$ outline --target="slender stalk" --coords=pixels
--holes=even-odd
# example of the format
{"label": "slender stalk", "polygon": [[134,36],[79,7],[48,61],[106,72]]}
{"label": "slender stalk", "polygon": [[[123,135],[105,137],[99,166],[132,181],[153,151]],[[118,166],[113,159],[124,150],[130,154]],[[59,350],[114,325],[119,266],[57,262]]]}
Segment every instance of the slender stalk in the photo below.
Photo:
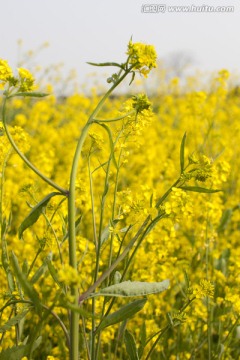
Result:
{"label": "slender stalk", "polygon": [[154,343],[147,355],[145,359],[146,360],[150,359],[150,357],[152,354],[157,344],[163,335],[170,329],[170,325],[168,325],[163,329],[162,330],[157,338]]}
{"label": "slender stalk", "polygon": [[[101,243],[101,238],[103,222],[105,206],[106,197],[108,192],[109,182],[109,176],[111,163],[113,155],[112,151],[111,153],[107,164],[107,167],[105,179],[104,191],[102,196],[101,205],[100,221],[99,230],[98,247],[96,263],[95,271],[94,282],[97,280],[97,276],[99,271],[100,251]],[[92,358],[94,359],[94,357],[98,358],[98,354],[100,345],[101,332],[98,334],[96,344],[97,342],[96,348],[96,352],[94,349],[95,341],[95,327],[96,326],[92,327],[92,336],[93,354]],[[113,236],[111,234],[110,250],[110,254],[109,258],[111,259],[112,245]],[[95,298],[92,299],[93,306],[95,309]],[[102,310],[102,314],[104,313],[104,309],[105,305],[104,303]],[[94,319],[93,317],[93,322],[95,323]],[[109,266],[111,265],[109,262]]]}
{"label": "slender stalk", "polygon": [[[83,129],[78,143],[73,162],[70,180],[69,196],[68,201],[68,217],[69,237],[68,235],[69,243],[69,264],[75,269],[77,269],[76,243],[75,224],[75,185],[77,173],[78,163],[82,148],[84,142],[87,135],[88,129],[90,125],[88,122]],[[70,360],[78,360],[79,348],[79,314],[71,310],[70,323]],[[71,295],[74,299],[73,305],[78,306],[78,291],[77,286],[73,285],[71,287]]]}
{"label": "slender stalk", "polygon": [[46,310],[50,312],[53,317],[55,317],[55,318],[59,323],[65,335],[67,343],[67,346],[70,347],[70,341],[69,334],[65,326],[65,325],[58,315],[51,309],[45,305],[41,304],[42,307]]}
{"label": "slender stalk", "polygon": [[4,197],[3,199],[4,191],[4,181],[6,165],[10,155],[11,151],[9,151],[6,155],[3,163],[2,170],[0,194],[0,224],[1,228],[0,230],[1,234],[1,238],[2,258],[2,264],[7,277],[8,285],[10,291],[11,293],[14,289],[14,280],[9,263],[9,258],[7,244],[5,237],[7,230],[7,223],[6,225],[3,233],[4,224],[3,226],[3,203]]}
{"label": "slender stalk", "polygon": [[[96,264],[94,278],[94,282],[96,279],[98,271],[98,267],[99,261],[98,262],[99,257],[100,247],[100,242],[101,240],[99,236],[99,241],[97,240],[96,227],[96,222],[94,208],[94,203],[93,184],[91,170],[90,160],[90,156],[89,154],[88,161],[89,178],[90,182],[90,191],[92,210],[92,214],[93,230],[93,234],[96,250]],[[95,318],[93,315],[92,320],[92,342],[91,353],[92,357],[90,358],[94,358],[94,336],[93,332],[95,328]],[[92,314],[95,314],[95,299],[92,299]]]}
{"label": "slender stalk", "polygon": [[161,198],[157,200],[156,205],[156,207],[157,209],[168,196],[171,192],[173,187],[175,187],[180,183],[181,179],[180,177],[169,189]]}
{"label": "slender stalk", "polygon": [[[58,315],[50,308],[43,304],[41,304],[42,308],[43,308],[49,312],[53,315],[59,323],[66,337],[67,345],[70,346],[70,341],[68,332],[64,324]],[[11,300],[0,309],[0,312],[5,311],[3,310],[9,306],[19,304],[28,304],[34,307],[34,305],[32,301],[28,300],[22,300],[18,299],[20,300]]]}
{"label": "slender stalk", "polygon": [[48,226],[51,230],[55,239],[57,245],[59,256],[61,263],[62,265],[63,263],[63,258],[62,256],[60,244],[57,236],[56,232],[53,227],[51,221],[50,221],[44,211],[43,213],[42,213],[48,225]]}
{"label": "slender stalk", "polygon": [[240,315],[239,317],[238,315],[235,321],[229,331],[227,335],[223,341],[222,343],[223,343],[226,350],[228,342],[228,341],[230,338],[230,334],[231,336],[233,332],[236,328],[240,319]]}
{"label": "slender stalk", "polygon": [[112,264],[97,280],[97,281],[88,288],[88,290],[81,295],[78,300],[79,304],[80,304],[93,293],[98,286],[109,276],[116,267],[126,256],[134,245],[137,240],[144,230],[148,223],[150,219],[149,215],[143,223],[136,234],[125,248],[121,254]]}
{"label": "slender stalk", "polygon": [[12,137],[10,133],[6,124],[6,105],[8,97],[6,96],[5,96],[3,101],[2,112],[2,119],[4,128],[9,141],[12,146],[16,152],[19,156],[31,170],[35,172],[39,177],[51,186],[63,194],[65,195],[69,194],[67,190],[61,187],[53,181],[45,176],[45,175],[32,164],[20,150],[17,146]]}
{"label": "slender stalk", "polygon": [[[94,119],[97,115],[106,100],[115,88],[119,85],[132,69],[133,65],[116,81],[103,97],[98,104],[85,125],[82,130],[76,149],[73,160],[70,178],[70,182],[68,202],[68,219],[69,235],[68,239],[69,243],[69,265],[77,270],[76,242],[75,223],[75,205],[76,199],[75,188],[78,166],[81,154],[83,144],[84,144],[88,131],[89,127],[94,123]],[[78,360],[79,354],[79,314],[71,309],[70,332],[70,360]],[[73,305],[78,306],[78,290],[76,286],[71,286],[71,294],[74,299]]]}
{"label": "slender stalk", "polygon": [[133,110],[125,114],[120,116],[113,119],[105,119],[107,120],[101,119],[94,119],[95,122],[101,123],[105,123],[116,122],[122,119],[124,119],[124,118],[133,114],[136,113],[136,110]]}
{"label": "slender stalk", "polygon": [[94,207],[95,206],[94,201],[93,187],[93,183],[91,169],[90,155],[89,154],[88,161],[88,169],[90,185],[90,189],[91,205],[92,211],[93,229],[93,236],[96,249],[97,249],[98,243],[97,245],[97,240],[96,223]]}

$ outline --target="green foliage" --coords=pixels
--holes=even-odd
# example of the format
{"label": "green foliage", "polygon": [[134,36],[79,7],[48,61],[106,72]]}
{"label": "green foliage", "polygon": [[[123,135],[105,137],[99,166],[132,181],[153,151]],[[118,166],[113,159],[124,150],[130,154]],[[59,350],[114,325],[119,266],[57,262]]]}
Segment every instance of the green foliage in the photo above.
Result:
{"label": "green foliage", "polygon": [[139,358],[136,346],[135,340],[132,334],[126,329],[124,333],[124,339],[126,347],[127,353],[129,357],[130,360],[139,360]]}
{"label": "green foliage", "polygon": [[28,356],[31,349],[32,351],[33,351],[37,349],[40,345],[42,341],[42,337],[38,337],[34,343],[33,343],[32,350],[29,344],[24,345],[14,346],[5,350],[3,350],[0,354],[0,356],[1,360],[21,360],[24,356]]}
{"label": "green foliage", "polygon": [[22,236],[25,230],[33,225],[38,219],[51,198],[57,195],[61,195],[61,194],[57,192],[53,192],[49,194],[35,206],[24,220],[20,226],[18,232],[19,239],[20,238],[22,238]]}
{"label": "green foliage", "polygon": [[180,186],[179,188],[183,189],[182,190],[195,192],[204,193],[209,193],[207,194],[215,193],[220,191],[222,190],[210,189],[204,188],[196,186]]}
{"label": "green foliage", "polygon": [[186,135],[186,131],[182,139],[180,150],[180,173],[182,174],[184,170],[185,164],[185,149]]}
{"label": "green foliage", "polygon": [[14,326],[18,324],[26,315],[28,313],[29,309],[27,309],[13,317],[2,326],[0,328],[0,333],[3,333],[9,330]]}
{"label": "green foliage", "polygon": [[21,270],[14,252],[12,252],[12,261],[14,272],[15,275],[25,293],[30,299],[33,303],[36,309],[37,313],[41,316],[42,309],[40,299],[38,294],[32,284],[23,273]]}
{"label": "green foliage", "polygon": [[146,298],[144,299],[136,300],[122,307],[118,310],[113,313],[108,315],[104,317],[97,329],[96,332],[97,333],[104,329],[105,328],[121,322],[127,319],[128,319],[134,315],[138,312],[142,310],[142,309],[146,303],[147,299]]}

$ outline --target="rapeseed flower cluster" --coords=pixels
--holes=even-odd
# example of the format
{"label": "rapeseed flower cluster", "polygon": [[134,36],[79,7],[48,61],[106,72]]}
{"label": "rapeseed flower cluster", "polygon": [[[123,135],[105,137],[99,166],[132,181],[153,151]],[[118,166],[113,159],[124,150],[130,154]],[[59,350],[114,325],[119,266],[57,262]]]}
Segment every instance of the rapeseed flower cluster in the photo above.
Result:
{"label": "rapeseed flower cluster", "polygon": [[133,70],[138,70],[140,74],[141,74],[145,77],[147,77],[152,68],[156,68],[157,66],[156,59],[157,61],[157,55],[154,46],[150,45],[146,45],[141,43],[133,43],[131,40],[128,45],[128,49],[127,54],[129,57],[129,63],[133,65],[134,65]]}
{"label": "rapeseed flower cluster", "polygon": [[0,59],[0,85],[1,85],[0,89],[2,89],[3,88],[5,83],[7,82],[12,78],[13,74],[11,69],[6,60]]}
{"label": "rapeseed flower cluster", "polygon": [[18,77],[15,77],[11,68],[6,60],[0,59],[0,89],[3,89],[7,83],[10,87],[14,87],[18,88],[18,92],[26,92],[30,91],[34,89],[34,82],[35,80],[33,76],[30,72],[30,71],[24,68],[18,68]]}
{"label": "rapeseed flower cluster", "polygon": [[34,82],[35,80],[33,76],[28,70],[23,68],[19,68],[18,70],[19,80],[19,91],[22,92],[31,91],[34,87]]}

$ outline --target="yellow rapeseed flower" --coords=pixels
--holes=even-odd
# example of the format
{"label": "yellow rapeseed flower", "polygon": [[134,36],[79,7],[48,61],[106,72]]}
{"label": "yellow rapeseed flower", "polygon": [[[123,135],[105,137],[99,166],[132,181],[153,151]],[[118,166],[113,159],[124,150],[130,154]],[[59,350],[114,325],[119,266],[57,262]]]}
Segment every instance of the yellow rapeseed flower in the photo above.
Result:
{"label": "yellow rapeseed flower", "polygon": [[13,75],[12,71],[6,60],[0,59],[0,90],[4,85]]}
{"label": "yellow rapeseed flower", "polygon": [[131,40],[128,45],[128,48],[127,55],[129,55],[129,63],[135,65],[133,69],[135,70],[139,70],[140,74],[144,75],[144,77],[147,77],[151,69],[157,67],[156,61],[157,57],[157,54],[155,50],[154,46],[140,43],[133,43]]}
{"label": "yellow rapeseed flower", "polygon": [[32,90],[34,86],[34,82],[35,80],[32,74],[26,69],[22,68],[18,68],[18,73],[20,80],[20,84],[19,91],[26,92],[26,91],[30,91]]}
{"label": "yellow rapeseed flower", "polygon": [[197,298],[201,298],[208,297],[213,298],[214,294],[214,285],[211,284],[211,282],[205,279],[203,279],[200,281],[200,285],[195,288],[193,292],[193,293],[196,297]]}

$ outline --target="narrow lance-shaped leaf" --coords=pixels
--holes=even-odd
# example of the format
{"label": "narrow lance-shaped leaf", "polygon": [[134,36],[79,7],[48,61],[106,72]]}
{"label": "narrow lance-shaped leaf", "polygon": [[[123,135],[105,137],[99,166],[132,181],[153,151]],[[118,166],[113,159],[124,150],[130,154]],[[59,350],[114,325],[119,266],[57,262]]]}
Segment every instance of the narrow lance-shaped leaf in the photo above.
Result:
{"label": "narrow lance-shaped leaf", "polygon": [[27,310],[29,309],[25,310],[21,313],[20,313],[13,317],[9,320],[2,326],[0,328],[0,333],[3,333],[10,330],[11,328],[20,322],[20,320],[24,318],[29,310]]}
{"label": "narrow lance-shaped leaf", "polygon": [[129,356],[130,360],[139,360],[139,358],[136,346],[135,340],[132,334],[127,330],[125,330],[124,337],[124,339],[126,347],[127,353]]}
{"label": "narrow lance-shaped leaf", "polygon": [[25,230],[34,224],[38,219],[42,213],[44,207],[45,208],[46,207],[48,203],[51,198],[57,195],[62,195],[61,193],[57,192],[53,192],[49,194],[35,206],[24,220],[20,226],[18,231],[18,235],[20,239],[21,238]]}
{"label": "narrow lance-shaped leaf", "polygon": [[49,96],[49,94],[37,92],[19,92],[15,93],[7,97],[10,98],[19,96],[28,97],[37,97],[39,98]]}
{"label": "narrow lance-shaped leaf", "polygon": [[138,349],[138,353],[140,360],[143,354],[144,349],[146,342],[147,337],[146,330],[146,325],[145,320],[142,324],[140,331],[140,345]]}
{"label": "narrow lance-shaped leaf", "polygon": [[61,288],[63,288],[63,284],[61,284],[58,278],[58,274],[57,271],[54,266],[52,262],[50,261],[46,264],[48,265],[48,269],[50,273],[50,274],[57,285]]}
{"label": "narrow lance-shaped leaf", "polygon": [[33,284],[36,283],[43,274],[44,274],[48,267],[48,262],[51,261],[52,257],[52,253],[50,253],[44,260],[42,265],[40,266],[32,277],[30,281],[32,285]]}
{"label": "narrow lance-shaped leaf", "polygon": [[218,228],[218,232],[220,232],[224,231],[227,226],[231,220],[232,215],[233,211],[232,209],[226,209],[223,213],[220,223],[219,227]]}
{"label": "narrow lance-shaped leaf", "polygon": [[87,62],[87,64],[94,66],[104,67],[105,66],[114,66],[118,67],[123,68],[123,66],[119,64],[114,62],[110,62],[100,63]]}
{"label": "narrow lance-shaped leaf", "polygon": [[33,303],[36,308],[37,311],[40,315],[41,311],[41,305],[39,297],[37,292],[34,288],[32,284],[28,281],[27,277],[23,274],[18,263],[18,261],[16,256],[13,251],[12,254],[12,261],[15,275],[17,278],[26,295],[28,296]]}
{"label": "narrow lance-shaped leaf", "polygon": [[214,193],[222,191],[223,190],[211,189],[205,188],[194,186],[180,186],[182,187],[178,187],[183,190],[188,191],[203,193]]}
{"label": "narrow lance-shaped leaf", "polygon": [[186,135],[186,131],[182,139],[180,150],[180,164],[181,174],[183,173],[184,169],[184,165],[185,151],[185,147]]}
{"label": "narrow lance-shaped leaf", "polygon": [[114,149],[114,144],[111,131],[109,127],[103,123],[99,123],[100,127],[101,126],[107,131],[109,139],[110,146],[112,159],[115,167],[116,167],[116,169],[118,168],[117,163],[115,158]]}
{"label": "narrow lance-shaped leaf", "polygon": [[105,317],[100,324],[97,329],[96,332],[97,333],[107,327],[123,321],[131,317],[141,310],[144,306],[147,300],[145,297],[144,299],[142,299],[136,300],[120,308],[120,309],[113,313]]}
{"label": "narrow lance-shaped leaf", "polygon": [[105,296],[126,297],[139,296],[143,296],[145,295],[159,293],[165,290],[169,287],[169,280],[165,280],[161,282],[156,282],[148,283],[150,282],[126,281],[122,282],[102,289],[97,293],[92,294],[91,296],[101,296],[99,295]]}

